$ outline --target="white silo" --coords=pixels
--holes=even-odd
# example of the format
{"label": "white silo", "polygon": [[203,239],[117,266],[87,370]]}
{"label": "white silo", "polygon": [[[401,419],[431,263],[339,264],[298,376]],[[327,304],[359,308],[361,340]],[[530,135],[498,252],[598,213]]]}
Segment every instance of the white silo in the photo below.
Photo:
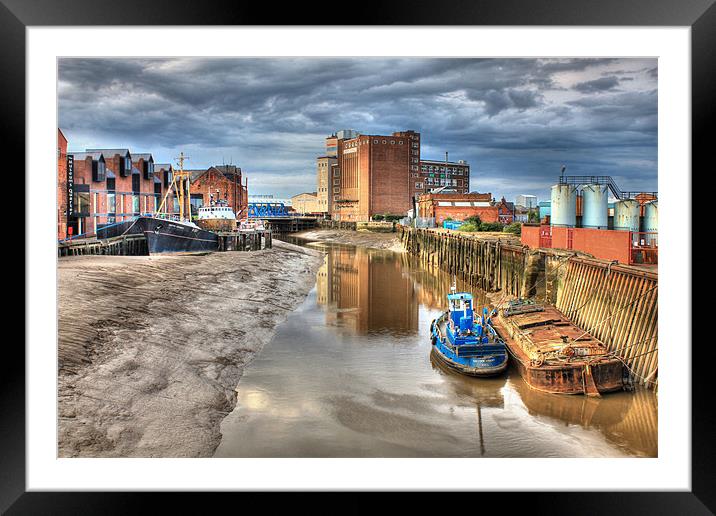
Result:
{"label": "white silo", "polygon": [[619,200],[614,203],[614,229],[617,230],[639,232],[640,212],[638,201],[631,199],[627,199],[625,200]]}
{"label": "white silo", "polygon": [[[658,231],[658,201],[654,200],[644,205],[644,231],[648,233],[657,233]],[[658,241],[656,234],[652,235],[645,235],[646,241],[651,244],[656,245]]]}
{"label": "white silo", "polygon": [[583,187],[582,191],[583,195],[582,223],[582,227],[586,228],[603,229],[608,229],[608,189],[607,185],[591,184]]}
{"label": "white silo", "polygon": [[561,226],[574,227],[576,224],[576,187],[572,185],[562,184],[558,184],[551,187],[551,211],[550,218],[552,226]]}

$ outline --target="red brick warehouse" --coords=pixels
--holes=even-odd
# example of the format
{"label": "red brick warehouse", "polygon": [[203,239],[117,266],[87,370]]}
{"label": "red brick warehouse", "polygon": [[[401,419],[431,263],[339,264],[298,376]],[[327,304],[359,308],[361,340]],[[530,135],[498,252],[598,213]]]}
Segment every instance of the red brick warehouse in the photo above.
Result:
{"label": "red brick warehouse", "polygon": [[239,218],[246,217],[248,205],[247,181],[242,185],[242,173],[241,168],[231,165],[222,165],[200,170],[190,170],[191,184],[191,203],[193,211],[202,206],[208,206],[212,198],[216,201],[225,200]]}

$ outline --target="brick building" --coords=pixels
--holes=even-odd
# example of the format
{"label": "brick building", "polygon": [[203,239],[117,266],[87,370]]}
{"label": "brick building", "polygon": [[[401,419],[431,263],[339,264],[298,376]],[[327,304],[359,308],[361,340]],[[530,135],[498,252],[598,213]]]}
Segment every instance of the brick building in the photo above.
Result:
{"label": "brick building", "polygon": [[514,220],[515,208],[513,202],[508,202],[503,196],[499,202],[493,202],[493,205],[497,207],[498,209],[499,222],[505,224],[511,224]]}
{"label": "brick building", "polygon": [[484,222],[498,222],[500,218],[500,207],[492,202],[492,193],[462,193],[455,191],[447,191],[426,193],[417,198],[418,216],[426,218],[435,218],[435,222],[439,226],[448,218],[455,220],[464,220],[469,217],[478,216]]}
{"label": "brick building", "polygon": [[58,167],[57,186],[57,229],[58,239],[62,239],[66,237],[67,233],[68,215],[68,179],[67,174],[68,170],[67,153],[67,139],[58,127],[57,152]]}
{"label": "brick building", "polygon": [[459,193],[468,194],[470,187],[470,165],[465,161],[461,160],[457,162],[425,160],[420,160],[420,170],[418,174],[411,173],[411,180],[415,182],[414,189],[418,195],[429,192],[433,189],[441,187],[447,187],[453,189]]}
{"label": "brick building", "polygon": [[[149,153],[132,153],[127,149],[88,149],[83,152],[67,152],[67,140],[58,128],[58,239],[84,234],[92,234],[105,225],[123,221],[139,215],[152,215],[156,212],[171,183],[172,166],[164,163],[158,171],[155,166],[153,156]],[[172,214],[175,203],[170,200],[167,204],[167,211]]]}
{"label": "brick building", "polygon": [[242,184],[242,173],[241,168],[233,165],[216,165],[204,170],[184,170],[190,173],[191,189],[191,204],[193,212],[200,207],[210,205],[211,200],[225,200],[239,218],[245,217],[247,213],[248,202],[247,183]]}
{"label": "brick building", "polygon": [[411,200],[414,189],[410,180],[411,166],[416,173],[419,169],[419,147],[417,156],[410,150],[416,150],[411,145],[417,141],[419,146],[419,134],[412,131],[405,131],[388,136],[380,135],[360,135],[354,138],[337,140],[337,154],[339,174],[331,188],[332,200],[333,204],[331,214],[335,220],[359,221],[369,220],[374,214],[405,214],[411,207]]}

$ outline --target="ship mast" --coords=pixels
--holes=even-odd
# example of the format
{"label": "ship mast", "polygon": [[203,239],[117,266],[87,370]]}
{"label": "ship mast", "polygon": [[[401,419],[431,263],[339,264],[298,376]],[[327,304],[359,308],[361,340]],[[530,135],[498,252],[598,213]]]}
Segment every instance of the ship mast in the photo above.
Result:
{"label": "ship mast", "polygon": [[[184,171],[183,166],[185,160],[190,159],[180,151],[180,156],[176,158],[179,168],[172,176],[172,182],[167,191],[157,211],[157,215],[164,213],[164,208],[169,195],[172,190],[176,192],[179,208],[179,212],[180,220],[185,220],[184,216],[184,212],[186,208],[185,204],[190,202],[190,188],[189,173]],[[190,220],[191,211],[189,207],[188,212],[189,215],[186,220]]]}
{"label": "ship mast", "polygon": [[178,186],[177,191],[179,199],[180,219],[181,220],[190,220],[191,216],[190,208],[187,210],[189,215],[185,218],[184,212],[190,202],[190,188],[189,173],[185,172],[183,168],[184,160],[190,158],[184,156],[183,152],[180,152],[180,156],[174,159],[178,160],[179,172],[175,176],[179,183]]}

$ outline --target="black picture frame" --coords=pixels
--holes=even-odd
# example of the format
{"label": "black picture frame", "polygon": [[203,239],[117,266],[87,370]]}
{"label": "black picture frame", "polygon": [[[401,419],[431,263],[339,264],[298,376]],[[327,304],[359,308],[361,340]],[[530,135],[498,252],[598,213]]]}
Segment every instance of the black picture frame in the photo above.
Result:
{"label": "black picture frame", "polygon": [[[26,26],[101,25],[280,25],[301,23],[311,25],[386,25],[655,26],[687,26],[691,28],[692,120],[692,170],[710,170],[714,167],[707,159],[712,145],[708,138],[707,123],[715,119],[716,91],[716,7],[713,0],[503,0],[422,2],[399,0],[352,9],[350,5],[312,10],[304,3],[280,4],[210,0],[196,1],[119,0],[0,0],[0,69],[4,75],[0,104],[0,119],[6,130],[4,148],[13,152],[13,171],[24,169]],[[710,514],[716,511],[715,425],[709,381],[713,351],[698,349],[698,359],[692,359],[692,492],[626,492],[481,494],[479,502],[469,502],[472,508],[493,506],[508,497],[511,510],[518,504],[531,512],[557,514]],[[25,352],[13,342],[5,342],[0,410],[0,510],[9,514],[104,513],[148,512],[146,496],[161,497],[162,512],[172,511],[174,506],[187,513],[195,506],[205,513],[227,502],[228,494],[205,493],[189,500],[186,493],[162,493],[140,496],[135,493],[83,493],[25,492]],[[422,505],[431,498],[416,493],[411,498]],[[257,502],[268,503],[273,495],[260,495]],[[332,504],[329,497],[321,498],[321,504]],[[688,335],[680,345],[690,344]],[[678,315],[693,318],[691,312]],[[691,174],[692,188],[697,179]],[[350,504],[355,511],[361,504]],[[580,474],[578,469],[565,474]],[[25,276],[33,273],[25,267]]]}

